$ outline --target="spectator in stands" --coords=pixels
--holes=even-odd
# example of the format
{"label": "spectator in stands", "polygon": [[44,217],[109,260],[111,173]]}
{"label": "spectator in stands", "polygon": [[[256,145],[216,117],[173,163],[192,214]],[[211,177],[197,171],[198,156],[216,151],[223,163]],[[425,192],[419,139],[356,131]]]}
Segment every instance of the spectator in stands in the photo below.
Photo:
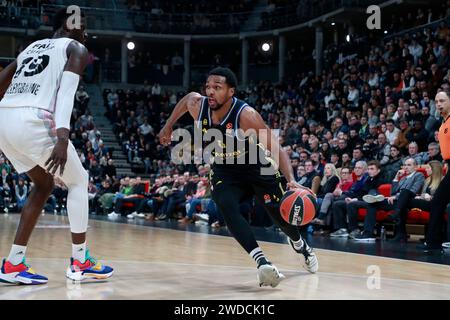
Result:
{"label": "spectator in stands", "polygon": [[430,212],[431,208],[431,200],[435,192],[443,177],[442,168],[442,163],[434,160],[429,162],[427,165],[422,166],[426,171],[427,176],[428,176],[424,183],[420,193],[413,198],[403,202],[398,202],[395,212],[391,217],[396,222],[395,229],[395,237],[391,240],[403,242],[407,240],[406,225],[408,211],[414,208],[420,209],[424,211]]}
{"label": "spectator in stands", "polygon": [[348,191],[351,187],[353,183],[353,179],[351,173],[351,169],[348,167],[341,168],[339,182],[335,189],[331,192],[324,195],[320,205],[319,212],[317,218],[312,222],[321,225],[330,225],[331,219],[331,215],[329,215],[329,210],[334,200],[339,199],[343,192]]}
{"label": "spectator in stands", "polygon": [[17,205],[17,210],[20,212],[24,206],[28,195],[28,188],[26,184],[25,185],[25,180],[21,177],[20,177],[15,187],[15,197]]}
{"label": "spectator in stands", "polygon": [[342,153],[342,160],[341,167],[353,167],[351,161],[351,159],[348,153],[344,153],[343,155]]}
{"label": "spectator in stands", "polygon": [[91,202],[92,207],[91,208],[91,214],[106,214],[108,209],[112,208],[112,200],[114,196],[114,188],[110,179],[107,178],[102,180],[102,183]]}
{"label": "spectator in stands", "polygon": [[88,188],[88,194],[89,204],[90,208],[93,208],[94,203],[93,202],[94,198],[95,198],[98,191],[98,190],[94,182],[94,179],[91,177],[89,181]]}
{"label": "spectator in stands", "polygon": [[376,147],[375,146],[374,155],[375,159],[378,160],[381,166],[387,165],[389,161],[390,151],[390,145],[387,141],[386,136],[383,132],[378,135],[378,139],[377,141],[378,143]]}
{"label": "spectator in stands", "polygon": [[383,176],[385,181],[392,181],[396,174],[403,164],[403,159],[400,150],[397,146],[393,145],[391,146],[390,147],[390,155],[388,163],[384,166],[383,171]]}
{"label": "spectator in stands", "polygon": [[80,110],[81,113],[84,113],[86,111],[89,101],[90,98],[87,92],[85,91],[84,86],[80,85],[75,95],[76,108]]}
{"label": "spectator in stands", "polygon": [[361,126],[359,129],[358,133],[361,139],[365,139],[369,134],[369,126],[368,121],[366,116],[362,116],[360,120]]}
{"label": "spectator in stands", "polygon": [[298,167],[300,162],[300,158],[298,157],[293,157],[289,160],[291,160],[291,164],[294,174],[294,178],[297,182],[298,178]]}
{"label": "spectator in stands", "polygon": [[423,124],[422,120],[418,121],[414,121],[414,125],[412,129],[408,132],[407,137],[408,140],[412,142],[416,142],[418,146],[418,150],[424,150],[427,144],[429,133],[423,128]]}
{"label": "spectator in stands", "polygon": [[119,97],[117,93],[118,92],[109,92],[107,96],[107,102],[108,110],[111,111],[112,111],[114,107],[119,101]]}
{"label": "spectator in stands", "polygon": [[413,158],[418,165],[422,164],[422,158],[418,151],[418,144],[415,142],[411,142],[408,146],[408,156],[409,158]]}
{"label": "spectator in stands", "polygon": [[354,168],[355,180],[350,189],[345,192],[341,192],[338,198],[334,201],[332,207],[333,217],[333,226],[336,231],[329,235],[335,237],[347,237],[348,233],[346,225],[347,205],[350,199],[357,199],[360,195],[364,195],[364,187],[368,178],[367,167],[367,163],[364,161],[360,161],[356,163]]}
{"label": "spectator in stands", "polygon": [[438,121],[435,117],[430,114],[430,107],[427,105],[423,105],[421,111],[423,118],[424,127],[427,132],[433,132],[436,127],[438,123]]}
{"label": "spectator in stands", "polygon": [[392,119],[388,119],[386,122],[386,127],[387,129],[385,133],[388,143],[391,145],[395,144],[396,139],[398,138],[398,134],[400,133],[400,129],[396,127],[393,120]]}
{"label": "spectator in stands", "polygon": [[142,125],[140,125],[141,132],[142,134],[145,138],[147,140],[149,139],[148,135],[151,134],[153,137],[154,135],[154,130],[152,126],[148,123],[148,119],[149,118],[145,117],[144,122]]}
{"label": "spectator in stands", "polygon": [[302,185],[306,180],[307,179],[306,175],[306,171],[305,167],[304,162],[302,164],[302,162],[298,165],[297,170],[297,182]]}
{"label": "spectator in stands", "polygon": [[[185,190],[186,182],[184,176],[179,176],[174,182],[172,188],[165,193],[165,200],[161,210],[162,214],[158,216],[154,219],[160,220],[164,220],[168,218],[173,218],[180,206],[183,207],[182,211],[184,211],[184,204],[186,200],[186,194]],[[182,216],[178,216],[175,218],[182,218]]]}
{"label": "spectator in stands", "polygon": [[306,173],[304,177],[306,178],[304,182],[299,184],[310,189],[316,194],[318,193],[320,186],[321,178],[319,174],[314,168],[316,164],[313,160],[309,159],[309,160],[305,161],[305,167]]}
{"label": "spectator in stands", "polygon": [[[126,177],[121,179],[118,192],[117,191],[115,195],[113,201],[117,202],[118,199],[132,194],[132,187],[130,184],[130,177]],[[109,216],[107,217],[114,218],[119,217],[120,213],[118,212],[113,211],[107,215]]]}
{"label": "spectator in stands", "polygon": [[[359,147],[357,147],[353,149],[353,157],[350,164],[352,165],[350,166],[355,166],[357,162],[361,161],[365,161],[364,154],[361,148]],[[344,166],[344,163],[343,164]]]}
{"label": "spectator in stands", "polygon": [[[413,158],[408,158],[405,162],[404,169],[400,169],[397,173],[392,183],[391,196],[386,198],[381,195],[369,195],[363,198],[368,203],[366,221],[363,234],[361,236],[362,241],[366,240],[367,241],[374,240],[373,231],[376,221],[376,211],[379,209],[388,211],[395,209],[405,211],[409,204],[421,191],[424,184],[425,178],[423,174],[416,171],[417,167],[417,161]],[[399,211],[396,215],[400,215]]]}
{"label": "spectator in stands", "polygon": [[92,179],[94,184],[98,184],[99,185],[101,184],[102,176],[102,172],[100,167],[96,159],[93,159],[91,162],[89,169],[89,175],[91,179]]}
{"label": "spectator in stands", "polygon": [[116,172],[116,167],[115,167],[113,159],[108,159],[107,164],[102,170],[102,178],[105,179],[105,178],[110,179],[116,180],[117,173]]}
{"label": "spectator in stands", "polygon": [[408,149],[409,141],[407,138],[407,134],[408,134],[411,128],[410,128],[406,119],[402,119],[399,124],[400,128],[400,132],[399,132],[394,144],[398,146],[402,152],[406,151],[410,151],[406,149]]}
{"label": "spectator in stands", "polygon": [[135,136],[133,134],[125,144],[125,149],[127,153],[129,163],[133,163],[136,158],[138,155],[138,151],[139,147],[138,146],[138,142],[135,140]]}
{"label": "spectator in stands", "polygon": [[[184,223],[190,223],[194,222],[194,213],[196,212],[197,206],[202,206],[202,203],[202,202],[207,203],[204,201],[211,201],[211,191],[209,186],[205,181],[200,180],[197,185],[197,190],[195,194],[191,196],[189,194],[186,198],[186,206],[185,204],[186,212],[186,216],[179,220],[179,222]],[[206,209],[207,206],[208,205],[203,205]]]}
{"label": "spectator in stands", "polygon": [[427,156],[424,162],[427,163],[431,162],[432,161],[437,161],[442,162],[443,160],[440,150],[439,144],[435,142],[431,142],[428,146],[428,149]]}
{"label": "spectator in stands", "polygon": [[314,169],[318,174],[319,172],[319,176],[322,177],[324,173],[325,165],[322,163],[323,159],[320,152],[312,152],[310,158],[315,164]]}
{"label": "spectator in stands", "polygon": [[[333,192],[336,188],[340,181],[336,167],[332,164],[329,163],[325,165],[323,178],[320,183],[320,189],[318,194],[317,192],[317,203],[319,207],[320,207],[324,199],[328,196],[326,201],[331,203],[331,197]],[[326,212],[322,217],[315,219],[317,224],[322,224]]]}
{"label": "spectator in stands", "polygon": [[54,180],[55,185],[54,189],[52,193],[53,203],[51,203],[51,207],[49,208],[48,212],[55,212],[55,210],[61,214],[65,214],[66,212],[66,205],[68,193],[68,189],[66,185],[64,183],[59,177],[55,177]]}
{"label": "spectator in stands", "polygon": [[6,162],[4,157],[2,156],[0,156],[0,172],[2,172],[4,168],[5,169],[7,173],[11,173],[11,166]]}
{"label": "spectator in stands", "polygon": [[8,213],[10,203],[13,199],[15,189],[13,184],[12,175],[8,173],[6,168],[5,167],[1,170],[0,181],[0,207],[3,207],[4,211]]}
{"label": "spectator in stands", "polygon": [[[333,213],[333,217],[335,222],[335,226],[340,226],[339,230],[329,235],[333,237],[343,237],[346,232],[349,237],[358,241],[364,239],[365,234],[360,232],[357,219],[358,217],[358,210],[362,208],[367,208],[367,203],[363,201],[363,197],[368,194],[377,192],[379,186],[384,183],[381,176],[381,164],[376,160],[370,160],[367,164],[368,177],[359,193],[352,197],[345,198],[346,206],[342,205],[335,207],[339,210]],[[372,217],[366,216],[364,225],[365,225],[364,230],[369,230]],[[344,218],[346,213],[348,221],[348,233],[346,228],[343,228],[345,221],[341,219]]]}
{"label": "spectator in stands", "polygon": [[[116,201],[113,213],[119,214],[124,214],[123,210],[122,210],[124,203],[131,203],[135,208],[139,204],[145,192],[142,182],[140,177],[136,177],[135,179],[129,179],[129,189],[124,190],[124,196],[116,198]],[[128,218],[132,218],[128,215],[127,216]]]}

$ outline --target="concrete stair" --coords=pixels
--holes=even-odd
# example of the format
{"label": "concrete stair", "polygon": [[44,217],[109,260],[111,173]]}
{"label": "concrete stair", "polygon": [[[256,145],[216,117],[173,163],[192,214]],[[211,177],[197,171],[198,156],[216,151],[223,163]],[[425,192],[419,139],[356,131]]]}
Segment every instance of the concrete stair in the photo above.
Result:
{"label": "concrete stair", "polygon": [[116,167],[117,174],[118,176],[127,175],[132,177],[137,175],[132,170],[132,166],[128,163],[126,155],[122,151],[121,145],[112,130],[112,125],[109,120],[104,114],[106,110],[104,106],[102,93],[100,87],[94,84],[88,84],[86,89],[90,97],[89,107],[93,116],[95,125],[101,133],[101,138],[107,148],[115,148],[112,154],[112,158]]}

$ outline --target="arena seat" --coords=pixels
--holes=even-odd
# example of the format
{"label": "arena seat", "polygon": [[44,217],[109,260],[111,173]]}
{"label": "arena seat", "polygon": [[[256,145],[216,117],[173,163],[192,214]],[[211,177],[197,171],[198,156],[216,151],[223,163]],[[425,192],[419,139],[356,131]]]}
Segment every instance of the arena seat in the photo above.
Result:
{"label": "arena seat", "polygon": [[[134,209],[135,205],[135,204],[130,202],[126,202],[126,199],[123,203],[123,210],[130,210]],[[147,194],[149,192],[150,188],[150,181],[142,181],[142,182],[144,185],[144,192]],[[144,196],[142,195],[138,195],[134,198],[144,198]]]}

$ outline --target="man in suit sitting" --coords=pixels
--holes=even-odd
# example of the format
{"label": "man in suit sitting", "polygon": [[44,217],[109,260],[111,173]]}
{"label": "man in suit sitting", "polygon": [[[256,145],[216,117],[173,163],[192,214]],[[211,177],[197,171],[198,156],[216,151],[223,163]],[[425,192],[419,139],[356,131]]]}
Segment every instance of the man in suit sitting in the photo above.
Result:
{"label": "man in suit sitting", "polygon": [[362,198],[368,203],[367,214],[365,218],[364,229],[363,233],[357,237],[355,237],[355,240],[364,241],[374,241],[373,232],[376,222],[376,211],[380,209],[385,211],[394,210],[398,207],[403,207],[417,195],[422,189],[425,179],[424,175],[421,173],[416,171],[417,163],[414,158],[409,158],[405,160],[404,168],[398,171],[392,183],[391,196],[386,198],[381,195],[367,195]]}

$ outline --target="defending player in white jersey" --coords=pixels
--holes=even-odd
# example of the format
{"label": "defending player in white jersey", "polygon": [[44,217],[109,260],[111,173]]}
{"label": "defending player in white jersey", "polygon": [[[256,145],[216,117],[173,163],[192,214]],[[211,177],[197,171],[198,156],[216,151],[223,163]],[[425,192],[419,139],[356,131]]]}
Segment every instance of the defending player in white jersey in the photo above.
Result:
{"label": "defending player in white jersey", "polygon": [[34,272],[25,262],[25,255],[28,242],[42,209],[54,187],[54,174],[59,175],[68,188],[67,207],[72,237],[72,256],[66,272],[67,277],[73,280],[82,280],[87,278],[104,279],[109,277],[114,273],[112,268],[101,264],[91,257],[86,246],[86,234],[88,219],[88,174],[81,164],[76,151],[69,139],[70,120],[73,107],[74,97],[80,78],[87,63],[88,52],[83,44],[86,39],[84,17],[76,17],[65,7],[55,14],[53,27],[55,32],[53,38],[36,41],[30,45],[7,67],[0,74],[0,121],[0,148],[19,173],[26,172],[35,185],[21,213],[20,223],[8,258],[4,259],[0,271],[0,281],[21,284],[40,284],[47,283],[47,278]]}

